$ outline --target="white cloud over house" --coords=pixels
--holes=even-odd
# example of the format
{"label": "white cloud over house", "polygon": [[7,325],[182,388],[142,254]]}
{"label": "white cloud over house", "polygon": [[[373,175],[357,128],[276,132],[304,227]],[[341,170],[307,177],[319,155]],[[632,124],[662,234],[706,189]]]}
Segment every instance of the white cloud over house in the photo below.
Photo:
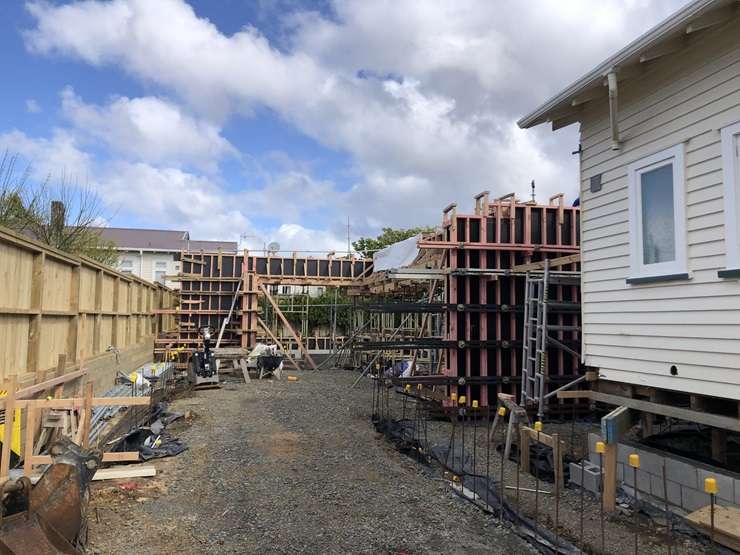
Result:
{"label": "white cloud over house", "polygon": [[[76,2],[60,5],[32,1],[27,7],[37,24],[24,34],[28,50],[39,55],[61,55],[98,67],[115,66],[141,82],[161,89],[166,96],[135,98],[117,97],[102,105],[87,104],[70,89],[63,93],[63,112],[82,142],[87,137],[103,142],[143,177],[158,185],[135,192],[157,204],[161,191],[181,191],[183,200],[202,193],[224,225],[248,225],[237,217],[215,174],[220,160],[236,153],[220,130],[233,116],[249,117],[257,107],[265,107],[320,144],[349,155],[356,178],[348,191],[339,193],[330,181],[292,174],[269,176],[266,186],[242,192],[256,207],[280,204],[286,241],[298,219],[322,204],[330,216],[311,225],[341,243],[338,223],[350,214],[355,228],[367,233],[379,225],[399,226],[437,223],[442,206],[457,200],[469,205],[471,195],[485,189],[497,195],[514,191],[528,197],[530,180],[536,179],[540,201],[560,190],[573,197],[577,188],[577,159],[568,154],[578,146],[575,129],[552,134],[543,130],[521,131],[514,124],[518,116],[611,51],[674,10],[679,1],[650,2],[643,0],[486,2],[460,0],[445,2],[336,1],[331,19],[311,10],[297,10],[284,16],[284,43],[279,47],[253,26],[227,36],[181,0],[115,0]],[[184,218],[195,217],[183,208],[178,214]]]}

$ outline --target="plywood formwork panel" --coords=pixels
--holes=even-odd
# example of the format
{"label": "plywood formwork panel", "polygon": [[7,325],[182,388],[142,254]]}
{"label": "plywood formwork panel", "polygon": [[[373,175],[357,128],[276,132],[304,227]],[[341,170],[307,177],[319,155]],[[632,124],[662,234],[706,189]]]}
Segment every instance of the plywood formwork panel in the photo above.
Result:
{"label": "plywood formwork panel", "polygon": [[[116,334],[127,345],[140,340],[141,344],[158,329],[171,325],[172,317],[155,315],[152,310],[163,305],[171,306],[173,294],[169,289],[117,272],[90,259],[75,257],[0,226],[0,349],[0,379],[12,373],[18,374],[20,386],[30,385],[43,379],[48,372],[56,369],[58,356],[65,353],[68,372],[76,368],[83,352],[87,360],[103,353]],[[132,316],[128,294],[129,288],[139,288],[150,301]],[[141,318],[142,335],[132,334],[130,318]],[[112,308],[121,309],[115,335],[112,331]],[[123,304],[111,296],[116,284],[123,293]]]}
{"label": "plywood formwork panel", "polygon": [[113,336],[113,317],[109,316],[102,316],[100,320],[100,342],[98,347],[94,352],[100,352],[106,348],[107,346],[112,344]]}
{"label": "plywood formwork panel", "polygon": [[82,354],[86,354],[88,356],[94,353],[94,346],[93,342],[94,332],[94,318],[87,315],[82,315],[79,321],[77,346],[75,359],[78,360]]}
{"label": "plywood formwork panel", "polygon": [[[442,246],[449,251],[448,303],[458,308],[447,313],[446,339],[460,343],[457,348],[447,349],[445,375],[461,378],[472,377],[489,383],[451,386],[449,393],[465,395],[469,405],[474,399],[482,406],[496,405],[496,393],[520,394],[522,363],[521,356],[524,325],[525,273],[505,274],[515,266],[579,252],[580,216],[578,207],[567,207],[561,204],[543,205],[516,202],[511,198],[487,203],[487,197],[480,196],[475,214],[458,214],[455,208],[448,209],[443,218],[442,240],[422,244]],[[578,376],[580,363],[578,357],[551,347],[548,351],[548,388],[554,389]],[[549,289],[550,299],[578,303],[580,299],[580,287],[568,285],[551,285]],[[579,326],[580,315],[551,313],[550,325]],[[577,344],[578,332],[555,333],[556,338],[567,344]],[[469,304],[488,305],[499,309],[482,312],[464,309]],[[574,271],[579,266],[574,262],[559,269]],[[478,271],[474,276],[465,270]]]}
{"label": "plywood formwork panel", "polygon": [[109,275],[103,275],[102,280],[101,304],[100,309],[105,312],[112,312],[114,309],[115,301],[116,297],[114,293],[116,278]]}
{"label": "plywood formwork panel", "polygon": [[267,284],[342,286],[356,283],[371,271],[372,261],[368,260],[301,257],[297,256],[258,256],[245,254],[191,251],[180,255],[181,273],[178,278],[181,283],[179,294],[180,305],[177,310],[167,310],[163,312],[178,319],[178,332],[175,338],[168,337],[159,340],[160,352],[176,344],[191,349],[199,343],[199,330],[204,327],[210,327],[218,332],[229,311],[232,301],[236,295],[237,300],[231,322],[224,332],[221,346],[239,346],[250,348],[256,344],[258,331],[257,314],[260,309],[258,299],[259,286]]}
{"label": "plywood formwork panel", "polygon": [[115,346],[120,348],[127,346],[131,343],[129,339],[129,317],[120,317],[118,318],[114,318],[114,323],[117,327],[116,336]]}
{"label": "plywood formwork panel", "polygon": [[43,275],[44,282],[49,285],[43,288],[43,294],[41,308],[46,311],[70,311],[71,306],[72,288],[72,280],[73,272],[75,267],[68,264],[61,263],[55,260],[47,258],[44,262]]}
{"label": "plywood formwork panel", "polygon": [[66,317],[52,316],[43,317],[41,324],[41,331],[40,340],[42,348],[39,354],[39,368],[45,369],[54,367],[57,362],[59,354],[66,353],[69,330],[69,319]]}
{"label": "plywood formwork panel", "polygon": [[80,270],[80,300],[79,307],[81,311],[91,311],[95,309],[95,295],[97,271],[91,268],[83,267]]}
{"label": "plywood formwork panel", "polygon": [[130,305],[129,305],[131,297],[130,294],[130,289],[127,283],[121,283],[119,289],[117,313],[128,313],[130,310]]}
{"label": "plywood formwork panel", "polygon": [[14,373],[19,376],[25,374],[27,367],[26,355],[28,346],[29,324],[29,320],[26,316],[4,315],[0,314],[0,377],[3,381],[7,380],[10,375]]}
{"label": "plywood formwork panel", "polygon": [[0,308],[17,309],[29,309],[31,305],[31,279],[33,268],[33,253],[19,249],[11,244],[0,241],[0,284]]}

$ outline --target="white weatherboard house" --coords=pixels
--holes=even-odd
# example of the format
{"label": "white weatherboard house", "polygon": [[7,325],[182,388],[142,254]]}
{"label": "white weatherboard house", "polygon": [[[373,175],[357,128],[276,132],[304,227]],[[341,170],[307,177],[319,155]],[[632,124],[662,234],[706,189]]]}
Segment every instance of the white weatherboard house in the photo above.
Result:
{"label": "white weatherboard house", "polygon": [[740,401],[740,113],[740,2],[733,0],[699,0],[691,3],[518,122],[523,129],[550,121],[554,129],[579,122],[581,139],[580,174],[584,364],[600,369],[600,379]]}

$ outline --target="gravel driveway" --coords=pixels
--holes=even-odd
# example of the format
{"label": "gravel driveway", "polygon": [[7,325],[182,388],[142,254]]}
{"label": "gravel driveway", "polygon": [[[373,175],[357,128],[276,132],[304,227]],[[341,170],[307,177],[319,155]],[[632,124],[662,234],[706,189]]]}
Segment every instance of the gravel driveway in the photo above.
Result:
{"label": "gravel driveway", "polygon": [[376,434],[369,421],[372,393],[368,380],[356,389],[349,389],[357,375],[340,370],[299,373],[299,381],[253,381],[249,384],[228,383],[221,389],[196,392],[193,397],[173,402],[174,410],[194,412],[192,423],[180,423],[172,430],[189,445],[189,450],[174,458],[157,461],[158,477],[120,482],[95,482],[92,493],[89,552],[104,554],[157,553],[412,553],[533,553],[530,547],[495,520],[454,495],[448,484],[395,450]]}

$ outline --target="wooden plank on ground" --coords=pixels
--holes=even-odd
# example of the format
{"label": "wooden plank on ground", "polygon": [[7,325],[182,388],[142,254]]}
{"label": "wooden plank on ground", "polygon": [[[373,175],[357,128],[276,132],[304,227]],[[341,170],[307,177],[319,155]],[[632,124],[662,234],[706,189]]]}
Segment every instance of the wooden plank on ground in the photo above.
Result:
{"label": "wooden plank on ground", "polygon": [[[103,453],[102,462],[131,462],[139,460],[139,451],[132,451],[130,452],[107,452]],[[31,464],[35,465],[46,464],[52,464],[52,457],[49,455],[34,455],[31,460]]]}
{"label": "wooden plank on ground", "polygon": [[[715,505],[714,524],[714,539],[718,543],[736,551],[740,551],[740,509]],[[687,515],[686,520],[693,526],[709,536],[711,530],[710,515],[710,507],[706,506]]]}
{"label": "wooden plank on ground", "polygon": [[124,466],[114,467],[97,470],[93,478],[93,481],[98,481],[112,479],[121,479],[147,477],[152,477],[156,475],[156,469],[154,466],[146,465],[132,465],[130,466]]}

